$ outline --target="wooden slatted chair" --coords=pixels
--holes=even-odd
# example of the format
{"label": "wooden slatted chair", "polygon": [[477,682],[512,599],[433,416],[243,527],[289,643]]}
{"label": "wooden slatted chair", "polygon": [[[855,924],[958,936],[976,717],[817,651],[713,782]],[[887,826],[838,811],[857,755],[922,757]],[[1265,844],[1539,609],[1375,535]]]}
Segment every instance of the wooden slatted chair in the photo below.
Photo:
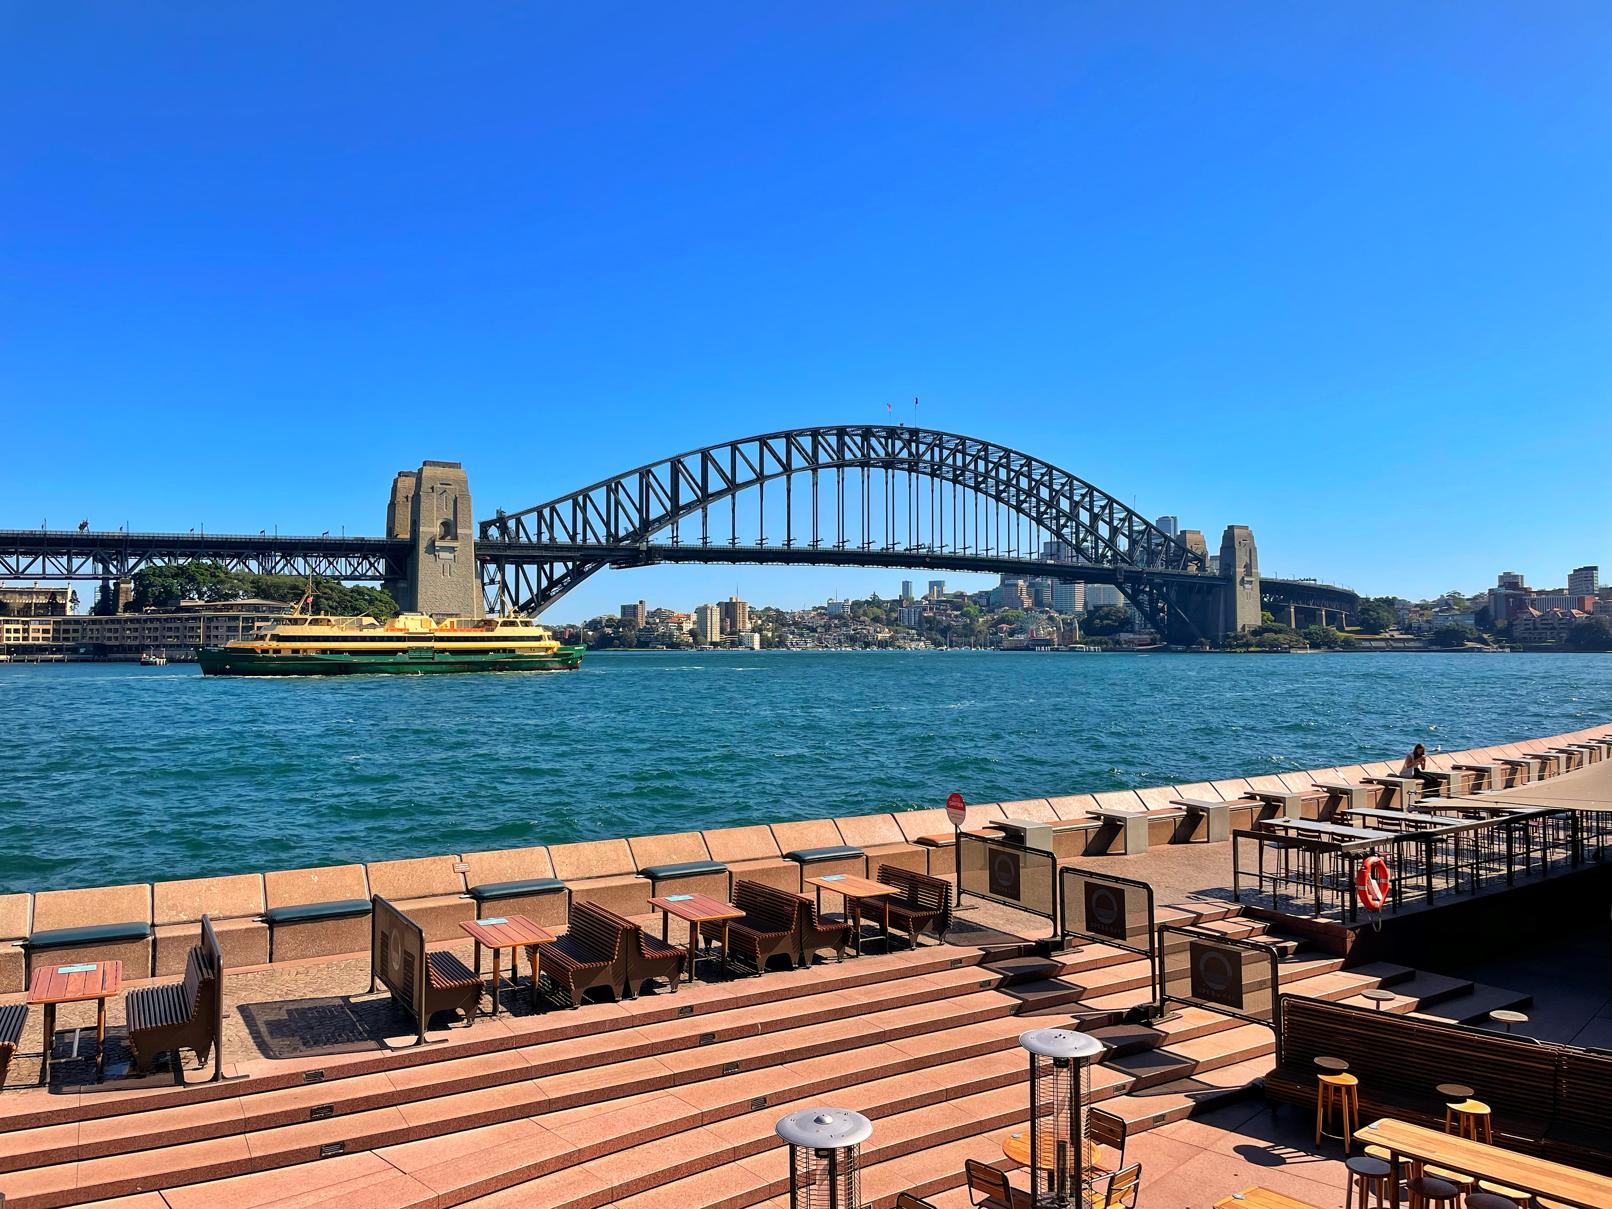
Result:
{"label": "wooden slatted chair", "polygon": [[371,897],[371,992],[382,982],[399,1005],[416,1019],[416,1045],[425,1044],[428,1021],[439,1013],[458,1011],[464,1015],[466,1028],[474,1022],[485,987],[482,978],[448,950],[428,951],[422,927],[382,896]]}
{"label": "wooden slatted chair", "polygon": [[1125,1118],[1098,1108],[1090,1108],[1088,1112],[1087,1132],[1090,1139],[1098,1147],[1105,1147],[1114,1152],[1112,1158],[1095,1150],[1089,1169],[1094,1177],[1114,1175],[1123,1168],[1128,1131],[1128,1124]]}
{"label": "wooden slatted chair", "polygon": [[[901,894],[888,896],[888,908],[891,927],[906,932],[912,947],[916,947],[923,933],[932,930],[938,939],[951,924],[951,884],[943,879],[889,864],[881,864],[878,871],[877,881],[900,889]],[[884,907],[876,901],[864,908],[862,900],[852,900],[852,919],[860,928],[862,912],[881,913]]]}
{"label": "wooden slatted chair", "polygon": [[204,946],[196,945],[188,952],[185,976],[181,982],[133,989],[125,996],[127,1032],[137,1074],[149,1073],[157,1054],[174,1052],[176,1075],[181,1069],[178,1051],[182,1048],[192,1048],[204,1065],[217,1041],[217,998],[220,993],[221,975]]}
{"label": "wooden slatted chair", "polygon": [[[573,901],[570,911],[568,930],[554,941],[541,947],[541,973],[564,990],[572,1010],[576,1009],[584,995],[593,989],[608,989],[618,998],[624,995],[628,976],[626,944],[635,925],[594,903]],[[528,948],[529,959],[537,947]]]}
{"label": "wooden slatted chair", "polygon": [[[733,953],[743,956],[754,965],[758,974],[764,972],[768,961],[777,956],[787,956],[792,969],[796,967],[800,949],[801,896],[755,881],[743,880],[735,883],[733,902],[746,915],[727,924],[728,944]],[[719,939],[723,934],[723,925],[717,921],[700,924],[700,933],[706,940]]]}
{"label": "wooden slatted chair", "polygon": [[895,1209],[935,1209],[933,1202],[921,1198],[909,1192],[903,1192],[897,1195]]}
{"label": "wooden slatted chair", "polygon": [[10,1063],[18,1045],[28,1017],[28,1008],[26,1004],[20,1003],[0,1006],[0,1086],[3,1086]]}
{"label": "wooden slatted chair", "polygon": [[681,985],[683,972],[688,959],[688,950],[655,937],[630,921],[616,917],[633,930],[627,939],[629,973],[627,983],[627,996],[633,999],[640,991],[645,983],[656,978],[668,979],[670,991],[675,994]]}
{"label": "wooden slatted chair", "polygon": [[1013,1188],[1006,1172],[974,1159],[965,1159],[965,1178],[968,1193],[975,1209],[1033,1209],[1033,1202],[1028,1192]]}
{"label": "wooden slatted chair", "polygon": [[1122,1169],[1109,1178],[1106,1190],[1094,1198],[1092,1204],[1093,1209],[1135,1209],[1139,1192],[1142,1166],[1138,1163]]}

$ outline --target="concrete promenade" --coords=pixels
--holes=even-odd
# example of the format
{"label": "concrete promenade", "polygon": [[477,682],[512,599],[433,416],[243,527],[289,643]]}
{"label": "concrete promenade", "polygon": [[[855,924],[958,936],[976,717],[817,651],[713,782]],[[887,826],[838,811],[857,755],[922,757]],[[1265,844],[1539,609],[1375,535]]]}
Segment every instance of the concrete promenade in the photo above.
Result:
{"label": "concrete promenade", "polygon": [[[0,1098],[0,1187],[9,1209],[104,1203],[126,1209],[200,1209],[204,1206],[544,1206],[548,1209],[735,1209],[784,1205],[784,1159],[770,1128],[788,1110],[828,1102],[866,1112],[876,1129],[864,1153],[864,1198],[880,1209],[909,1189],[959,1209],[965,1157],[1009,1168],[1000,1141],[1028,1118],[1021,1031],[1078,1020],[1110,1047],[1093,1074],[1094,1096],[1130,1126],[1126,1162],[1143,1162],[1142,1209],[1197,1207],[1256,1183],[1326,1208],[1344,1204],[1341,1153],[1313,1146],[1306,1113],[1269,1111],[1258,1094],[1275,1046],[1269,1028],[1195,1008],[1151,1029],[1117,1022],[1119,1013],[1151,996],[1151,969],[1133,954],[1097,943],[1047,957],[1033,951],[1049,928],[1029,915],[970,901],[944,943],[884,952],[751,978],[706,981],[621,1002],[534,1014],[524,990],[467,1028],[440,1018],[422,1049],[386,994],[369,995],[368,920],[274,941],[274,960],[237,961],[225,978],[225,1082],[209,1085],[189,1054],[184,1088],[167,1072],[129,1078],[121,1001],[111,1003],[110,1079],[92,1081],[93,1006],[67,1005],[58,1017],[52,1080],[39,1088],[39,1009],[30,1020]],[[783,851],[852,842],[865,851],[837,867],[866,872],[886,860],[949,875],[952,858],[942,811],[601,842],[144,887],[153,934],[136,953],[163,964],[169,936],[190,944],[196,929],[177,909],[264,897],[228,936],[238,955],[268,957],[263,911],[274,894],[376,892],[410,903],[434,944],[471,958],[455,922],[476,912],[464,888],[499,874],[564,871],[569,890],[533,896],[537,910],[590,897],[660,929],[636,898],[653,888],[632,864],[713,858],[728,864],[724,880],[755,876],[800,888],[800,869]],[[1398,771],[1385,765],[975,807],[969,826],[1002,815],[1076,821],[1081,850],[1068,860],[1152,883],[1163,921],[1190,923],[1276,945],[1282,990],[1349,1003],[1378,987],[1395,993],[1389,1009],[1458,1020],[1497,1000],[1465,979],[1380,963],[1355,968],[1247,916],[1229,900],[1230,844],[1207,842],[1170,802],[1214,794],[1250,822],[1263,811],[1252,792],[1298,794],[1319,811],[1328,797],[1314,785]],[[1486,969],[1552,1033],[1591,1037],[1607,1001],[1557,1008],[1576,972],[1523,965],[1527,986]],[[1612,759],[1508,788],[1503,797],[1579,809],[1612,809]],[[1520,759],[1607,733],[1610,727],[1440,758],[1445,765]],[[135,900],[126,888],[67,892],[83,923],[117,923],[104,912]],[[1147,817],[1150,848],[1122,856],[1123,828],[1087,813],[1107,809]],[[47,890],[26,898],[31,920],[62,903]],[[21,970],[12,970],[0,1006],[22,1000]],[[535,913],[496,901],[497,914]]]}

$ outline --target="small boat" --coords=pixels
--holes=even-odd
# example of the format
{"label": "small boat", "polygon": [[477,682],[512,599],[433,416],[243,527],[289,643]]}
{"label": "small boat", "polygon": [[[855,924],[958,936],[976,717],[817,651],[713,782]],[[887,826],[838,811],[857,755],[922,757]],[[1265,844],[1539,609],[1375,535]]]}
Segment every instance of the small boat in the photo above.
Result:
{"label": "small boat", "polygon": [[155,667],[165,666],[168,661],[164,652],[156,649],[147,649],[139,655],[139,665]]}

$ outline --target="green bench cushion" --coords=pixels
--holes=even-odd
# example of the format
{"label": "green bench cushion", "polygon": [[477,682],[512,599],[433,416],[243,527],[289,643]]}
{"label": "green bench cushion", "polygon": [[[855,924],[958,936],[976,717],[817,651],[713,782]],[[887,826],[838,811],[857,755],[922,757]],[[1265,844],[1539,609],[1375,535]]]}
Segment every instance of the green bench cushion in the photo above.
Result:
{"label": "green bench cushion", "polygon": [[148,939],[151,933],[149,925],[139,922],[126,922],[47,930],[31,934],[26,945],[31,949],[44,949]]}
{"label": "green bench cushion", "polygon": [[561,892],[565,890],[565,884],[556,878],[534,878],[470,886],[468,893],[476,901],[484,901]]}
{"label": "green bench cushion", "polygon": [[369,914],[371,910],[370,900],[344,900],[274,907],[265,912],[264,919],[272,925],[328,919],[348,918]]}
{"label": "green bench cushion", "polygon": [[784,858],[804,864],[840,859],[864,857],[863,849],[844,845],[796,850],[784,853]]}
{"label": "green bench cushion", "polygon": [[666,864],[647,867],[639,870],[639,875],[654,881],[707,874],[723,874],[727,872],[727,866],[720,862],[707,860]]}

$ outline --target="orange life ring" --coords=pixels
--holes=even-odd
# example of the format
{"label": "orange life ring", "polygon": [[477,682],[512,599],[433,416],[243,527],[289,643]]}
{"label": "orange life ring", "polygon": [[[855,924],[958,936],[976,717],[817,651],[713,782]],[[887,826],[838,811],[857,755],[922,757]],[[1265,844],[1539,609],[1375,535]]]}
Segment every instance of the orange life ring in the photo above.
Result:
{"label": "orange life ring", "polygon": [[1370,855],[1362,862],[1357,872],[1356,883],[1358,900],[1367,910],[1373,912],[1381,911],[1389,896],[1390,880],[1387,864],[1380,856]]}

